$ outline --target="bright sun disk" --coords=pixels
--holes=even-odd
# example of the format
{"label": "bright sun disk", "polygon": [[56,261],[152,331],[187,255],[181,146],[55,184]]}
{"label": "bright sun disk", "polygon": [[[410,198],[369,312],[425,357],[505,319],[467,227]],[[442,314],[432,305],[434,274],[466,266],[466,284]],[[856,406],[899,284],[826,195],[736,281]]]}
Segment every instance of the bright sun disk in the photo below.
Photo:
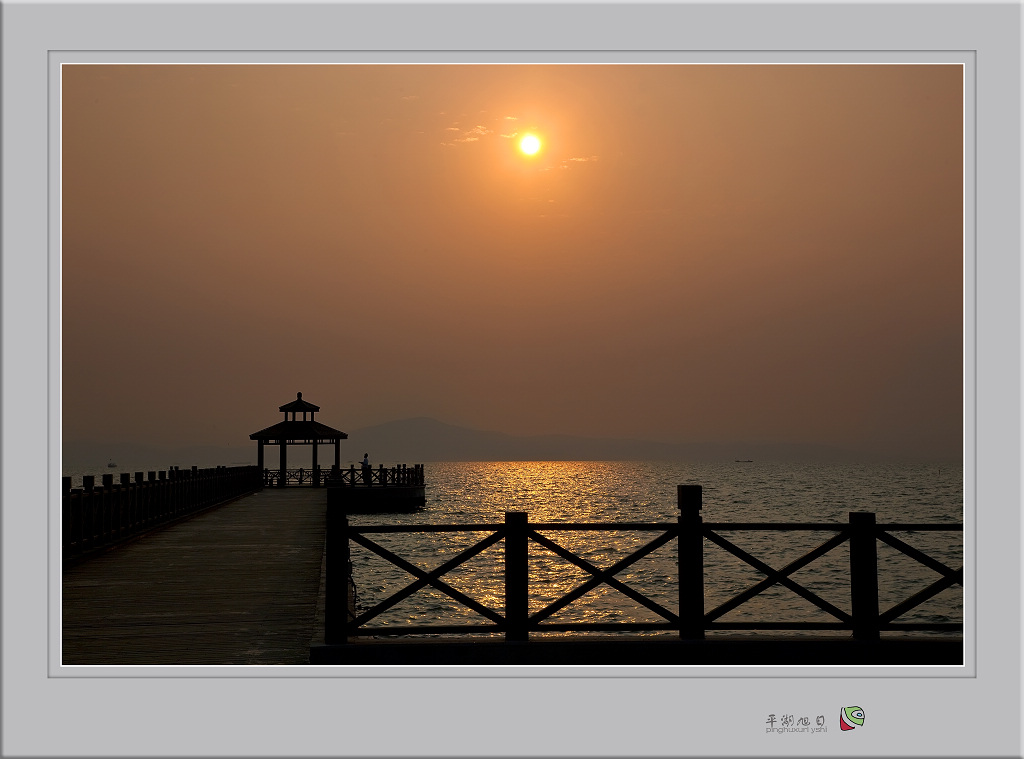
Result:
{"label": "bright sun disk", "polygon": [[519,147],[522,152],[528,155],[534,155],[540,148],[541,144],[539,138],[532,134],[528,134],[523,136],[519,143]]}

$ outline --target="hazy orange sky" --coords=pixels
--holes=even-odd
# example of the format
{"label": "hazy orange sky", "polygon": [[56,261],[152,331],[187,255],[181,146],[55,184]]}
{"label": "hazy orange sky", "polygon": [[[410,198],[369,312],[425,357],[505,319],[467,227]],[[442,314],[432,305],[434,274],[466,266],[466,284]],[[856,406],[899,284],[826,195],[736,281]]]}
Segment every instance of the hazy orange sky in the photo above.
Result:
{"label": "hazy orange sky", "polygon": [[[953,65],[248,65],[65,65],[62,70],[62,396],[65,439],[171,444],[245,445],[249,434],[276,422],[297,391],[323,409],[317,419],[346,431],[405,417],[430,416],[453,424],[520,434],[557,433],[670,441],[813,442],[920,457],[958,457],[962,442],[963,68]],[[528,158],[515,145],[525,131],[541,137],[542,149]]]}

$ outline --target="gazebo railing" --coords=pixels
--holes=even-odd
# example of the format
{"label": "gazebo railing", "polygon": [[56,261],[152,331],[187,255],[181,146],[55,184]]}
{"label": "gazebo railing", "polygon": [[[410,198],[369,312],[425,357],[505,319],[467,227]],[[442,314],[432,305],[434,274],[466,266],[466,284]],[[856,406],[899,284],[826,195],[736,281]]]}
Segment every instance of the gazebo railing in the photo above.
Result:
{"label": "gazebo railing", "polygon": [[410,467],[404,464],[388,468],[382,464],[376,469],[369,469],[365,472],[360,468],[351,465],[348,469],[323,468],[319,466],[312,468],[284,469],[263,469],[263,487],[296,486],[322,486],[326,485],[354,487],[386,487],[421,486],[425,483],[423,465],[419,464]]}
{"label": "gazebo railing", "polygon": [[[284,485],[318,485],[323,483],[328,476],[330,469],[326,470],[319,467],[314,468],[289,468],[284,470]],[[276,487],[281,485],[282,475],[282,469],[263,469],[263,476],[264,487]]]}
{"label": "gazebo railing", "polygon": [[369,468],[365,470],[352,466],[347,469],[332,470],[330,478],[332,485],[355,487],[376,487],[421,486],[425,484],[423,465],[419,464],[409,467],[404,464],[386,468],[382,464],[376,469]]}

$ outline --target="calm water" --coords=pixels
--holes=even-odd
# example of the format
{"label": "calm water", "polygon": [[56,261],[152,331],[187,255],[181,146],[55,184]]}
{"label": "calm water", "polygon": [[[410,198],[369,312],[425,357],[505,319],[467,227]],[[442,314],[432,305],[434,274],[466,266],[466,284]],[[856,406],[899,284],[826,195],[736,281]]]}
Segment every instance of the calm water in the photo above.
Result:
{"label": "calm water", "polygon": [[[509,463],[428,463],[427,508],[416,514],[350,517],[353,524],[499,523],[507,510],[528,511],[532,522],[668,522],[676,519],[676,484],[702,484],[704,522],[754,521],[795,522],[847,522],[849,511],[874,511],[879,522],[963,522],[963,480],[961,466],[797,465],[742,463],[711,465],[627,462],[517,462]],[[549,618],[548,622],[659,622],[658,616],[605,584]],[[467,534],[424,533],[370,536],[377,542],[424,569],[433,568],[487,535],[482,532]],[[834,532],[724,532],[725,537],[776,569],[784,566],[833,536]],[[587,573],[531,541],[530,612],[539,610],[590,577]],[[503,612],[502,543],[496,544],[445,577],[452,586],[499,613]],[[548,531],[547,538],[604,569],[658,534],[578,531]],[[616,577],[676,613],[676,543],[672,540]],[[705,607],[708,611],[763,578],[761,573],[707,540],[705,544]],[[786,588],[775,586],[722,617],[721,621],[836,621]],[[882,612],[938,579],[939,574],[879,542],[880,604]],[[484,619],[436,591],[424,588],[370,624],[477,623]],[[849,612],[849,555],[845,544],[792,575],[793,579],[844,611]],[[412,576],[356,545],[352,557],[360,607],[368,608],[412,581]],[[899,538],[956,569],[963,564],[963,537],[961,532],[899,533]],[[900,619],[909,622],[962,622],[962,590],[955,585]]]}

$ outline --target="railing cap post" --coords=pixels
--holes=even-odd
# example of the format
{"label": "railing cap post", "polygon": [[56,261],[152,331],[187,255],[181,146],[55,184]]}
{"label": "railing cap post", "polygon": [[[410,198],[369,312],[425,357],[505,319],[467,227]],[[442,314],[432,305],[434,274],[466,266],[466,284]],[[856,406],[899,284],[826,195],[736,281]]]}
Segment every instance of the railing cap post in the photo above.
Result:
{"label": "railing cap post", "polygon": [[679,484],[677,487],[677,504],[681,513],[696,513],[702,510],[702,485],[691,485]]}
{"label": "railing cap post", "polygon": [[851,613],[853,620],[853,638],[860,640],[878,640],[880,636],[877,551],[876,518],[874,512],[849,512],[850,535],[850,571]]}

